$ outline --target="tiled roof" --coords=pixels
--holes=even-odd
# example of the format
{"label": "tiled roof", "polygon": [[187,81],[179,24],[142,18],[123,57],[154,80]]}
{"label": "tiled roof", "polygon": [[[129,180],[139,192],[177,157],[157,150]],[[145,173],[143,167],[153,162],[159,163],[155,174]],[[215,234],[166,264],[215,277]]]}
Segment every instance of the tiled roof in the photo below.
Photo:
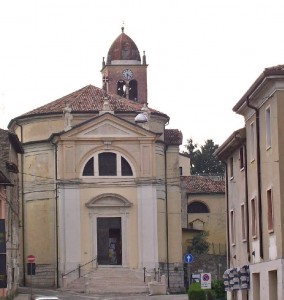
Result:
{"label": "tiled roof", "polygon": [[[137,112],[141,110],[143,104],[138,103],[112,94],[107,94],[104,90],[99,88],[92,85],[88,85],[74,92],[54,101],[33,110],[22,115],[17,118],[29,117],[27,116],[59,113],[62,114],[63,109],[68,102],[72,110],[72,114],[77,113],[84,113],[97,112],[102,110],[104,102],[104,97],[108,96],[109,103],[110,109],[116,112]],[[160,112],[150,108],[151,113],[156,113],[161,114],[167,117],[166,115]]]}
{"label": "tiled roof", "polygon": [[193,176],[181,176],[181,181],[184,188],[186,189],[187,193],[198,194],[221,193],[225,193],[225,182],[223,181],[209,179],[211,178],[207,176],[195,176],[191,175]]}
{"label": "tiled roof", "polygon": [[177,129],[165,129],[165,143],[168,145],[180,145],[182,144],[183,136],[181,131]]}
{"label": "tiled roof", "polygon": [[265,68],[265,72],[281,71],[284,71],[284,65],[278,65],[276,66]]}

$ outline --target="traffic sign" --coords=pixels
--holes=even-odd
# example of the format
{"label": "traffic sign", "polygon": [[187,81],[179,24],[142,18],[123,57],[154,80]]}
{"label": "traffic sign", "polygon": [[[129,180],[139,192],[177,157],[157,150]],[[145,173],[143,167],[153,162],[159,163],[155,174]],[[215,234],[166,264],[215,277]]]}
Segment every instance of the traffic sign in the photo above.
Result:
{"label": "traffic sign", "polygon": [[35,256],[33,255],[28,255],[27,258],[28,263],[34,263],[35,261]]}
{"label": "traffic sign", "polygon": [[192,254],[187,253],[187,254],[184,255],[184,262],[187,263],[191,263],[193,261],[193,257]]}
{"label": "traffic sign", "polygon": [[211,273],[201,273],[201,289],[211,289]]}

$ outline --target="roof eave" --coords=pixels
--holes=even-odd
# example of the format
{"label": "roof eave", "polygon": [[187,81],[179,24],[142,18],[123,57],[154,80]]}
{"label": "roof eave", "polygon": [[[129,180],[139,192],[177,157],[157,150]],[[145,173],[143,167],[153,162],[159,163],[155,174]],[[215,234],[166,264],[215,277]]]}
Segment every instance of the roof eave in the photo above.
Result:
{"label": "roof eave", "polygon": [[237,113],[238,113],[239,109],[244,105],[248,97],[250,97],[262,84],[265,80],[272,76],[274,77],[276,76],[283,77],[284,75],[284,70],[280,70],[271,68],[266,68],[255,81],[247,91],[242,97],[235,105],[233,108],[233,111]]}
{"label": "roof eave", "polygon": [[216,157],[222,161],[224,161],[231,155],[232,151],[233,151],[242,144],[243,144],[246,138],[246,132],[245,128],[241,128],[241,129],[234,131],[224,143],[220,146],[218,148],[213,154],[214,157]]}

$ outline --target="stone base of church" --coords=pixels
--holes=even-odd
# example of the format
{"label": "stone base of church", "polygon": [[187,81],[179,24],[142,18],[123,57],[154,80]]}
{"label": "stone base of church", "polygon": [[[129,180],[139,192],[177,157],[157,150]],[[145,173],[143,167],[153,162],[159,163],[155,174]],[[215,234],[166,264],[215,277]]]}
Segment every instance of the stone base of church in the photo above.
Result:
{"label": "stone base of church", "polygon": [[165,275],[167,279],[169,275],[169,292],[172,293],[185,293],[184,277],[184,273],[183,264],[181,263],[168,263],[170,264],[164,263],[160,263],[159,265],[160,271],[160,275]]}
{"label": "stone base of church", "polygon": [[55,268],[55,266],[50,264],[36,264],[36,268],[35,275],[26,275],[25,282],[26,282],[25,286],[31,286],[41,288],[52,288],[56,287]]}

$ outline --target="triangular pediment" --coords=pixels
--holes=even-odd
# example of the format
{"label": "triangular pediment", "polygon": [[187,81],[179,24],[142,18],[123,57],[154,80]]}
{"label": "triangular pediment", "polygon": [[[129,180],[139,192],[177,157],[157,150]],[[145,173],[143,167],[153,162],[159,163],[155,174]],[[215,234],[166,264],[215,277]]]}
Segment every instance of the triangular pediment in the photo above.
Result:
{"label": "triangular pediment", "polygon": [[81,136],[102,136],[106,135],[117,136],[130,136],[131,134],[132,133],[128,130],[124,128],[118,127],[117,124],[112,123],[112,122],[107,121],[88,131],[81,133]]}
{"label": "triangular pediment", "polygon": [[148,138],[153,139],[157,136],[155,133],[147,130],[133,123],[132,123],[108,113],[99,116],[91,119],[76,125],[70,130],[60,135],[62,139],[74,139],[78,140],[99,139],[103,139],[116,138],[114,139],[123,138]]}

